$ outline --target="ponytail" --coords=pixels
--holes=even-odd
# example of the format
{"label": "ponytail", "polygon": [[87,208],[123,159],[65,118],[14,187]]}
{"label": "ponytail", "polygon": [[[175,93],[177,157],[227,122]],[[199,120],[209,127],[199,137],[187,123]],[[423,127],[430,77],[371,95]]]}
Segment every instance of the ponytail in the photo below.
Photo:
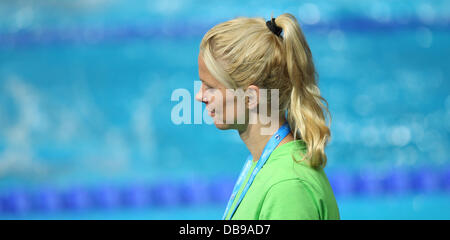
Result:
{"label": "ponytail", "polygon": [[301,160],[309,159],[310,165],[315,168],[321,168],[325,167],[327,161],[327,157],[325,153],[325,148],[331,136],[330,130],[325,122],[324,109],[328,115],[328,125],[331,125],[331,115],[328,109],[328,102],[320,95],[320,91],[317,85],[316,78],[317,74],[314,65],[311,52],[297,21],[293,15],[287,13],[279,16],[275,20],[276,24],[283,29],[283,45],[284,49],[286,66],[289,80],[292,86],[289,104],[287,108],[287,120],[293,132],[295,139],[301,139],[307,144],[307,153]]}

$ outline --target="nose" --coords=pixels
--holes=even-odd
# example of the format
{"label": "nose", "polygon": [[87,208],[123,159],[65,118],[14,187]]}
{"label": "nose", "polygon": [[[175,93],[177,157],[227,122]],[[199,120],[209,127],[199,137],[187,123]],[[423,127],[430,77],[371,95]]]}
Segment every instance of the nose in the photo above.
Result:
{"label": "nose", "polygon": [[199,90],[196,95],[195,98],[197,101],[207,103],[207,98],[205,97],[203,97],[203,93],[202,89],[199,89]]}

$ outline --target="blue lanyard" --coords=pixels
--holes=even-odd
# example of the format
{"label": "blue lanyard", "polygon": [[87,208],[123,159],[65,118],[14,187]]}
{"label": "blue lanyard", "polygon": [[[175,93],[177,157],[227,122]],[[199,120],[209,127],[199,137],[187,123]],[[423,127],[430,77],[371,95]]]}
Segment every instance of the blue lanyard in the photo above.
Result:
{"label": "blue lanyard", "polygon": [[[289,134],[290,130],[288,123],[286,121],[270,139],[266,145],[261,156],[252,172],[252,173],[241,194],[237,202],[230,215],[229,219],[231,219],[237,208],[247,192],[255,177],[260,170],[266,162],[273,151],[285,137]],[[238,179],[233,189],[232,195],[229,200],[224,214],[222,219],[225,219],[236,197],[237,193],[241,187],[245,177],[246,177],[250,169],[252,164],[252,160],[253,160],[251,155],[249,155]]]}

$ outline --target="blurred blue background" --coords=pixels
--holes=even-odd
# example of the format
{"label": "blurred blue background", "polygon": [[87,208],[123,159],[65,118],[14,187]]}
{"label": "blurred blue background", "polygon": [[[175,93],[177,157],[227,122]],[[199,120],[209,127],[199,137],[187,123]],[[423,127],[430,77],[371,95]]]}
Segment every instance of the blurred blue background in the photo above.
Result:
{"label": "blurred blue background", "polygon": [[1,0],[0,5],[0,219],[220,219],[235,180],[248,153],[235,131],[219,131],[208,124],[174,125],[169,116],[176,103],[170,100],[173,90],[181,88],[188,89],[194,102],[194,81],[198,80],[197,65],[198,46],[204,33],[215,24],[240,16],[269,18],[287,12],[294,14],[299,20],[312,51],[320,78],[319,83],[323,96],[330,103],[332,139],[326,150],[328,157],[327,173],[337,198],[342,219],[450,219],[450,69],[450,2],[444,0],[374,1],[195,1],[43,0],[39,1]]}

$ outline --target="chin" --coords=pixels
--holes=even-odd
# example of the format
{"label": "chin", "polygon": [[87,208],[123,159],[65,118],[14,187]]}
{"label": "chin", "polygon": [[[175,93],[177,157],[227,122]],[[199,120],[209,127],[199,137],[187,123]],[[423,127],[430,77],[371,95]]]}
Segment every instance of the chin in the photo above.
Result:
{"label": "chin", "polygon": [[221,130],[235,129],[232,127],[234,126],[230,124],[218,123],[215,121],[214,120],[214,124],[216,127],[217,128]]}
{"label": "chin", "polygon": [[220,121],[216,118],[213,116],[214,125],[219,129],[222,130],[234,129],[233,126],[233,124],[228,124],[223,122],[225,121]]}
{"label": "chin", "polygon": [[247,124],[236,124],[238,123],[233,124],[221,123],[215,120],[214,121],[214,125],[215,125],[217,129],[224,130],[238,130],[243,128],[243,125],[245,129],[245,126]]}

